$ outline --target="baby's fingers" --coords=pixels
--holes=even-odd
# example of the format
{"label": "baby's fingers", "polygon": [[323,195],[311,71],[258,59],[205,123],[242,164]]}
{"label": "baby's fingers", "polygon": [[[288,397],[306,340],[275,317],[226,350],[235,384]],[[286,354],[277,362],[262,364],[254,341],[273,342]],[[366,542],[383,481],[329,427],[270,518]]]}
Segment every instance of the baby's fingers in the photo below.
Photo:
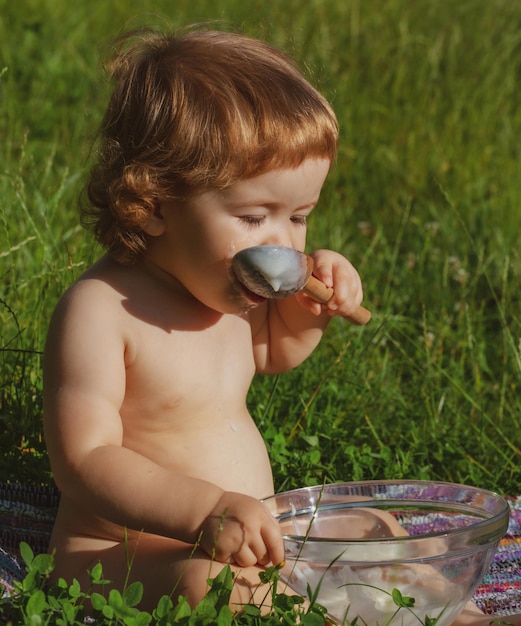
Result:
{"label": "baby's fingers", "polygon": [[307,310],[314,315],[317,316],[321,315],[323,312],[323,306],[325,306],[318,301],[311,295],[307,294],[304,290],[295,295],[301,307]]}
{"label": "baby's fingers", "polygon": [[333,268],[333,282],[334,292],[327,304],[328,310],[333,314],[349,318],[350,316],[354,316],[362,301],[363,297],[363,290],[361,281],[358,273],[354,267],[350,264],[344,264]]}
{"label": "baby's fingers", "polygon": [[247,546],[243,546],[234,556],[233,561],[235,564],[241,567],[249,567],[257,564],[261,564],[257,555],[256,552]]}
{"label": "baby's fingers", "polygon": [[264,543],[267,548],[269,557],[268,564],[270,561],[273,565],[277,565],[285,560],[284,544],[278,523],[276,521],[274,525],[270,524],[263,529],[262,536]]}
{"label": "baby's fingers", "polygon": [[326,297],[323,292],[328,289],[332,289],[334,285],[334,280],[332,264],[328,258],[320,258],[314,260],[312,281],[314,276],[323,284],[324,288],[321,292],[321,296],[324,300]]}
{"label": "baby's fingers", "polygon": [[[339,315],[344,317],[354,324],[361,325],[366,324],[371,318],[371,313],[359,304],[362,299],[361,285],[357,293],[351,295],[348,288],[340,283],[339,293],[335,293],[335,289],[329,288],[313,276],[304,290],[307,299],[302,298],[301,304],[307,308],[316,315],[319,315],[323,309],[327,310],[331,316]],[[314,304],[309,304],[310,299],[316,303]],[[317,306],[319,302],[323,306]]]}
{"label": "baby's fingers", "polygon": [[260,535],[255,541],[252,541],[248,544],[243,544],[237,552],[233,556],[233,562],[242,567],[247,567],[255,565],[259,565],[263,566],[267,565],[271,562],[272,558],[268,547]]}

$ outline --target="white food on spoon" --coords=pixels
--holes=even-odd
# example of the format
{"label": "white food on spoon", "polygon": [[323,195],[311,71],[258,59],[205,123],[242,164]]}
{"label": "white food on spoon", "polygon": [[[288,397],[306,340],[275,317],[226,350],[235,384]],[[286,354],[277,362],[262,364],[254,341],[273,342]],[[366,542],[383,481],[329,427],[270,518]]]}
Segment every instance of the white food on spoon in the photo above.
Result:
{"label": "white food on spoon", "polygon": [[257,271],[262,275],[272,288],[276,292],[292,289],[299,277],[300,269],[299,259],[292,249],[260,247],[251,251],[250,256],[250,260]]}

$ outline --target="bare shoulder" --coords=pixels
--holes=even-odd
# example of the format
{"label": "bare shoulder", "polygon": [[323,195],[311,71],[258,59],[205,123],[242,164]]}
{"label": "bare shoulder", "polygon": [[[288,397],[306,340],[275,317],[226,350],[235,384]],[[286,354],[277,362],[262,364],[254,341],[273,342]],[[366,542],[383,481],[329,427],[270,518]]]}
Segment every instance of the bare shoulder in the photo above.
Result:
{"label": "bare shoulder", "polygon": [[105,353],[111,348],[121,352],[129,334],[122,309],[121,303],[124,298],[122,294],[120,271],[116,264],[104,257],[84,273],[63,295],[56,306],[48,329],[46,345],[46,361],[48,366],[58,359],[65,358],[69,364],[81,354],[92,356],[92,351],[96,349],[100,351],[102,346]]}
{"label": "bare shoulder", "polygon": [[106,257],[102,257],[71,285],[63,295],[56,306],[51,327],[51,331],[56,324],[62,323],[70,317],[78,324],[86,322],[89,317],[102,317],[109,324],[111,316],[119,316],[121,302],[124,298],[125,284],[129,280],[124,277],[128,274],[128,269],[118,264]]}
{"label": "bare shoulder", "polygon": [[106,256],[104,256],[87,269],[66,291],[60,301],[60,306],[69,306],[78,300],[87,299],[96,294],[100,297],[103,297],[103,302],[110,306],[111,298],[117,301],[118,295],[123,291],[125,281],[124,277],[128,272],[128,268],[121,266]]}

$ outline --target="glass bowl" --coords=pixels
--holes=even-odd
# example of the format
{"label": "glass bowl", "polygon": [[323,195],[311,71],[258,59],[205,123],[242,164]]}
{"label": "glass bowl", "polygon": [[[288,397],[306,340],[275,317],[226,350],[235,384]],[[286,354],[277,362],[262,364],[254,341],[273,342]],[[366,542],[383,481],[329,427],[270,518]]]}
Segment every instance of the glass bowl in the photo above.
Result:
{"label": "glass bowl", "polygon": [[263,501],[279,522],[284,539],[286,558],[280,577],[298,594],[308,597],[308,591],[317,592],[316,598],[332,618],[343,623],[359,618],[357,623],[370,625],[383,624],[418,625],[430,618],[439,626],[449,625],[471,597],[489,566],[499,541],[508,528],[509,506],[503,498],[489,491],[465,485],[425,481],[368,481],[342,483],[298,489],[277,494]]}

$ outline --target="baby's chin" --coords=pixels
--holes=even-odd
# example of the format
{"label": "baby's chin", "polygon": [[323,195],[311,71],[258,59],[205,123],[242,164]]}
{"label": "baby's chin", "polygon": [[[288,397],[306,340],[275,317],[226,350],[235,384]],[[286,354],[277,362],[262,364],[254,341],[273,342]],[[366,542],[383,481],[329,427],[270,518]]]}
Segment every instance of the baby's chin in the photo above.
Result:
{"label": "baby's chin", "polygon": [[218,314],[225,315],[229,314],[234,315],[246,313],[257,308],[266,302],[266,299],[255,294],[246,293],[240,288],[236,287],[227,295],[221,297],[207,298],[200,298],[201,303]]}

